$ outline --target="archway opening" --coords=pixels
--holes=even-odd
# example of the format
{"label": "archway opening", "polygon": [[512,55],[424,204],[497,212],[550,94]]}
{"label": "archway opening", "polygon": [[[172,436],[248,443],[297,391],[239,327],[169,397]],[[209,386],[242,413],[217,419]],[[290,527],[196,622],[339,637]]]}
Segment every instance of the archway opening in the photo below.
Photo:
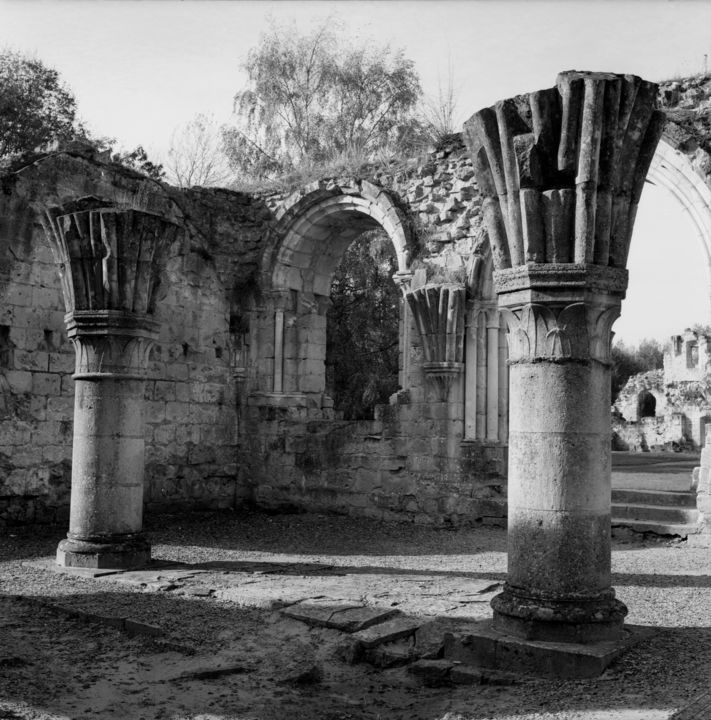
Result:
{"label": "archway opening", "polygon": [[380,229],[366,232],[350,244],[335,272],[331,286],[331,304],[327,313],[326,380],[326,392],[333,400],[335,410],[346,420],[373,420],[376,404],[387,403],[390,395],[398,389],[400,293],[392,277],[397,270],[397,259],[387,234]]}
{"label": "archway opening", "polygon": [[275,256],[272,274],[272,293],[274,313],[273,393],[309,396],[309,404],[321,398],[322,407],[339,409],[346,419],[372,419],[375,405],[386,400],[396,390],[399,360],[401,300],[393,280],[394,274],[405,272],[407,259],[407,235],[398,213],[386,193],[379,191],[377,196],[340,193],[338,189],[326,196],[319,190],[306,196],[289,211],[290,220]]}
{"label": "archway opening", "polygon": [[644,390],[638,394],[638,416],[640,419],[646,417],[656,417],[656,399],[652,393],[647,390]]}

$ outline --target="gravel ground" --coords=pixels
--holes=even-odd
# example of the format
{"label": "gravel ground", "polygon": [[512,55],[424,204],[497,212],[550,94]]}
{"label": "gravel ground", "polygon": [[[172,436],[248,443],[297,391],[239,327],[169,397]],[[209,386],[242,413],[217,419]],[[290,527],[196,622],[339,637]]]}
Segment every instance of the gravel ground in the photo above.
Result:
{"label": "gravel ground", "polygon": [[[154,558],[191,563],[193,569],[175,577],[157,573],[155,582],[75,577],[22,563],[51,555],[63,533],[56,529],[12,532],[0,546],[0,719],[54,720],[76,718],[202,720],[371,720],[391,718],[406,720],[548,720],[605,718],[623,720],[666,718],[707,690],[711,653],[711,578],[708,551],[677,541],[616,542],[613,551],[613,583],[630,610],[628,623],[653,627],[652,634],[627,651],[602,677],[592,680],[558,681],[519,676],[513,684],[423,689],[401,668],[380,671],[367,665],[346,665],[334,655],[340,632],[313,629],[282,616],[276,609],[303,596],[358,597],[364,604],[398,608],[410,615],[453,619],[490,617],[487,599],[506,575],[505,532],[489,528],[445,530],[321,515],[268,515],[257,513],[225,513],[151,519]],[[127,616],[161,628],[172,647],[99,624],[82,622],[37,601],[112,616]],[[311,667],[321,668],[321,675],[306,682],[293,681]],[[228,670],[217,677],[198,673],[219,666]]]}

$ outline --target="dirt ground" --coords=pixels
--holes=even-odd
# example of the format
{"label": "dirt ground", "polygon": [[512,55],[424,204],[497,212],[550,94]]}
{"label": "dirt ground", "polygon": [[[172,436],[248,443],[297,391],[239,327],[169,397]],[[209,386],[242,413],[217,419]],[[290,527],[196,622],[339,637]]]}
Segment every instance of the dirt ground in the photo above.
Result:
{"label": "dirt ground", "polygon": [[[336,652],[344,634],[334,629],[313,628],[283,615],[281,609],[307,597],[319,602],[356,602],[368,607],[400,609],[405,616],[451,623],[491,616],[488,601],[506,575],[505,531],[488,528],[445,530],[321,515],[269,515],[257,513],[226,513],[157,518],[149,522],[155,559],[186,562],[185,566],[94,578],[60,573],[32,561],[52,554],[63,531],[11,532],[0,549],[0,719],[48,720],[90,718],[125,720],[312,720],[430,720],[608,718],[622,720],[667,718],[706,691],[711,663],[711,581],[708,551],[677,541],[616,542],[613,554],[614,586],[630,610],[629,623],[654,627],[653,635],[630,649],[598,679],[563,681],[517,676],[507,683],[427,688],[401,667],[381,670],[366,664],[347,665]],[[129,618],[123,629],[106,625],[118,618]]]}

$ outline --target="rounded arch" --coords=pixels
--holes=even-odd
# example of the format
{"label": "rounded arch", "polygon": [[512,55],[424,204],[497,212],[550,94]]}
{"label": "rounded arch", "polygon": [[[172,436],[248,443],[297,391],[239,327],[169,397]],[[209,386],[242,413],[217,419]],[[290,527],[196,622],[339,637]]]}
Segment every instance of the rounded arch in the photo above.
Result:
{"label": "rounded arch", "polygon": [[663,187],[670,191],[681,204],[690,217],[697,230],[697,237],[701,247],[706,264],[710,285],[711,283],[711,191],[685,154],[675,149],[663,138],[659,143],[646,178],[651,183]]}
{"label": "rounded arch", "polygon": [[656,417],[656,409],[657,401],[654,395],[647,389],[642,389],[637,398],[637,413],[639,418],[641,419],[645,417]]}
{"label": "rounded arch", "polygon": [[394,246],[399,274],[408,272],[411,253],[411,234],[404,215],[386,190],[365,181],[355,181],[350,185],[333,185],[326,189],[318,185],[288,199],[278,214],[279,220],[274,232],[276,240],[265,254],[263,272],[273,290],[292,289],[323,296],[329,296],[331,279],[346,249],[354,239],[368,230],[383,229]]}

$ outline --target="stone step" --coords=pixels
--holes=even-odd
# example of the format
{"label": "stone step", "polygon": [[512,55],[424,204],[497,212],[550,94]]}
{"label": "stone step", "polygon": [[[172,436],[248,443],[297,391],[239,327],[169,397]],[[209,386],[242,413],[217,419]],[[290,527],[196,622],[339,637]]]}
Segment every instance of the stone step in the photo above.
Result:
{"label": "stone step", "polygon": [[698,511],[694,508],[675,506],[670,506],[639,504],[624,504],[612,503],[612,514],[613,522],[625,520],[656,521],[673,524],[677,523],[690,524],[696,524],[698,517]]}
{"label": "stone step", "polygon": [[612,489],[612,502],[614,505],[623,504],[673,506],[692,508],[696,508],[696,493],[692,491],[664,491],[621,489]]}
{"label": "stone step", "polygon": [[626,528],[641,533],[649,532],[661,535],[673,535],[683,537],[687,537],[699,532],[698,525],[689,523],[670,523],[612,518],[613,536],[615,528]]}

